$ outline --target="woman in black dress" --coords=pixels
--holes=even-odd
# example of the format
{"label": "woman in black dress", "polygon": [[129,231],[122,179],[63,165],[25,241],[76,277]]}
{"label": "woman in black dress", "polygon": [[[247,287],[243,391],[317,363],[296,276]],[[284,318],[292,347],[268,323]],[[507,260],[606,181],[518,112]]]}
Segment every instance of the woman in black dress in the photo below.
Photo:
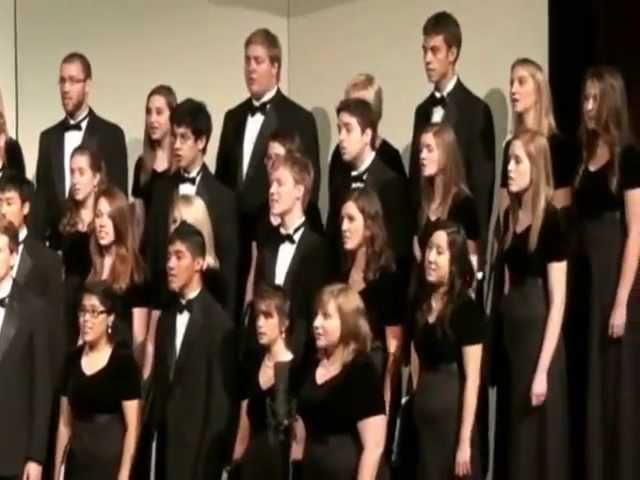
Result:
{"label": "woman in black dress", "polygon": [[240,479],[288,480],[290,473],[290,457],[293,419],[295,419],[295,400],[298,385],[296,360],[285,342],[289,323],[288,315],[289,301],[285,291],[279,287],[258,287],[253,303],[256,319],[256,328],[258,343],[264,350],[264,355],[251,365],[247,366],[245,373],[245,386],[242,398],[240,420],[233,455],[233,462],[241,464]]}
{"label": "woman in black dress", "polygon": [[[560,211],[570,206],[572,202],[572,189],[579,161],[579,152],[576,142],[558,132],[555,121],[550,87],[543,68],[534,60],[527,58],[519,58],[511,66],[510,82],[511,100],[513,115],[513,134],[515,135],[524,130],[530,130],[539,132],[547,138],[550,150],[553,184],[552,202]],[[511,138],[505,144],[503,153],[502,174],[500,194],[500,213],[508,206],[509,198],[507,187],[507,170]]]}
{"label": "woman in black dress", "polygon": [[77,316],[81,288],[88,276],[91,269],[91,259],[89,247],[93,226],[96,194],[107,184],[106,171],[104,164],[95,151],[88,147],[80,145],[72,152],[70,160],[70,175],[71,185],[67,198],[66,209],[59,227],[61,238],[62,258],[64,271],[65,305],[65,317],[68,321],[68,345],[77,345],[79,337],[79,326]]}
{"label": "woman in black dress", "polygon": [[132,191],[138,217],[136,221],[144,225],[144,213],[150,211],[151,195],[153,184],[158,178],[169,174],[172,167],[172,153],[170,116],[177,103],[177,98],[173,88],[167,85],[158,85],[151,90],[147,96],[145,110],[145,120],[143,152],[138,158],[135,164]]}
{"label": "woman in black dress", "polygon": [[114,333],[116,343],[131,347],[138,362],[142,366],[144,354],[144,344],[147,334],[150,313],[147,287],[145,283],[143,262],[135,246],[130,208],[127,198],[117,187],[107,186],[96,195],[94,227],[90,242],[90,249],[92,265],[89,280],[104,280],[109,282],[119,297],[118,317],[120,321]]}
{"label": "woman in black dress", "polygon": [[90,282],[82,289],[82,300],[77,314],[82,325],[81,332],[82,345],[69,354],[65,368],[58,426],[55,461],[55,480],[129,480],[137,441],[140,421],[140,380],[136,363],[129,350],[122,350],[114,345],[113,336],[114,323],[118,321],[115,311],[115,294],[107,282]]}
{"label": "woman in black dress", "polygon": [[375,192],[366,188],[350,192],[341,210],[341,228],[343,252],[346,268],[342,280],[360,294],[365,306],[372,335],[371,357],[379,371],[383,381],[385,403],[390,422],[388,432],[393,425],[395,409],[391,409],[392,404],[396,407],[400,391],[399,375],[403,338],[404,306],[405,292],[402,288],[402,281],[396,270],[392,253],[389,246],[380,202]]}
{"label": "woman in black dress", "polygon": [[414,244],[414,252],[418,265],[423,261],[421,257],[427,243],[432,224],[439,219],[448,219],[463,226],[468,243],[468,248],[473,264],[477,265],[478,244],[480,232],[476,206],[467,186],[464,167],[454,131],[448,124],[440,124],[427,126],[419,137],[419,158],[422,178],[421,189],[421,203],[418,215],[418,229]]}
{"label": "woman in black dress", "polygon": [[640,252],[640,151],[632,143],[624,84],[619,71],[608,67],[595,67],[587,73],[583,91],[583,119],[580,131],[584,158],[576,183],[576,209],[580,244],[578,264],[584,282],[576,285],[588,306],[589,344],[587,406],[587,480],[616,480],[640,478],[640,289],[638,267]]}
{"label": "woman in black dress", "polygon": [[421,273],[424,286],[417,295],[415,322],[411,353],[411,367],[414,390],[413,413],[418,439],[418,462],[416,480],[447,480],[456,477],[481,478],[478,438],[476,431],[476,413],[480,388],[480,375],[486,324],[483,311],[467,293],[474,280],[474,270],[470,260],[464,232],[460,225],[447,221],[439,220],[433,223],[424,253],[423,269]]}
{"label": "woman in black dress", "polygon": [[504,264],[505,284],[504,295],[499,304],[499,325],[501,342],[493,347],[504,355],[497,364],[500,370],[496,419],[496,454],[494,465],[496,479],[528,479],[565,480],[569,476],[566,374],[562,327],[565,303],[567,258],[567,235],[559,212],[551,202],[553,192],[549,149],[546,138],[538,132],[523,131],[514,138],[510,146],[508,169],[509,209],[505,212],[504,229],[500,244],[501,259]]}
{"label": "woman in black dress", "polygon": [[296,428],[296,440],[304,438],[304,456],[302,462],[302,480],[372,480],[383,477],[381,467],[387,424],[382,384],[379,373],[368,354],[371,338],[364,304],[356,291],[344,284],[332,284],[323,289],[318,298],[318,312],[313,324],[315,343],[319,353],[319,359],[306,377],[299,395],[299,414],[304,428]]}
{"label": "woman in black dress", "polygon": [[14,139],[9,136],[5,117],[3,112],[0,108],[0,177],[7,171],[13,171],[23,176],[25,175],[25,164],[22,150],[19,143]]}

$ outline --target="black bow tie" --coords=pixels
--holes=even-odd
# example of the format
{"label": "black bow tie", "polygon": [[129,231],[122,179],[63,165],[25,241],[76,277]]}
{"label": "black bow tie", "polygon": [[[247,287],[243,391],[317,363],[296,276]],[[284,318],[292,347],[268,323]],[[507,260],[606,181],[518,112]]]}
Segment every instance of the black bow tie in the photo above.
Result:
{"label": "black bow tie", "polygon": [[200,176],[201,170],[198,170],[196,174],[194,175],[188,175],[183,172],[180,172],[180,179],[179,183],[183,184],[185,183],[190,184],[195,186],[198,178]]}
{"label": "black bow tie", "polygon": [[286,243],[296,244],[295,236],[298,232],[304,228],[305,224],[305,222],[303,222],[294,229],[291,233],[287,233],[283,232],[280,230],[278,231],[279,235],[279,244]]}
{"label": "black bow tie", "polygon": [[447,104],[447,100],[445,95],[436,95],[435,92],[433,96],[432,103],[433,107],[440,107],[445,108]]}
{"label": "black bow tie", "polygon": [[65,119],[64,127],[63,128],[65,133],[69,131],[82,131],[82,123],[88,118],[89,114],[88,112],[86,115],[77,121],[72,123],[69,118]]}
{"label": "black bow tie", "polygon": [[368,170],[355,174],[353,172],[351,175],[351,189],[360,189],[365,187],[368,174]]}
{"label": "black bow tie", "polygon": [[9,303],[9,295],[6,296],[0,299],[0,308],[6,309]]}
{"label": "black bow tie", "polygon": [[251,104],[249,108],[249,116],[252,117],[257,113],[261,113],[262,115],[266,115],[270,102],[271,101],[266,101],[256,105],[252,103]]}
{"label": "black bow tie", "polygon": [[184,313],[185,311],[189,313],[190,314],[192,313],[193,305],[193,300],[189,300],[185,302],[181,301],[178,302],[177,312],[180,314]]}

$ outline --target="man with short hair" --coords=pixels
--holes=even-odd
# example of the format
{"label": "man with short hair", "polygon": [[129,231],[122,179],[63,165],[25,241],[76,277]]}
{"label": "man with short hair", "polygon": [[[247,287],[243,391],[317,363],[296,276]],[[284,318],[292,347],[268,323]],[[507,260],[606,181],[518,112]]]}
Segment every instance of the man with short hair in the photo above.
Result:
{"label": "man with short hair", "polygon": [[82,143],[92,146],[105,161],[109,181],[120,189],[126,194],[128,190],[128,178],[127,155],[124,133],[119,126],[99,116],[89,107],[89,96],[92,85],[92,67],[86,56],[78,52],[72,52],[65,56],[61,62],[58,83],[65,118],[42,132],[40,136],[36,173],[37,190],[40,204],[33,225],[37,230],[37,235],[47,241],[52,248],[60,249],[59,223],[64,212],[65,202],[71,183],[69,165],[72,151]]}
{"label": "man with short hair", "polygon": [[[455,132],[464,163],[470,190],[475,201],[481,230],[482,248],[486,248],[486,241],[492,209],[495,171],[495,139],[492,113],[487,104],[468,89],[461,81],[456,70],[462,44],[462,35],[460,26],[454,15],[442,10],[428,18],[423,27],[423,58],[427,78],[435,87],[428,97],[416,108],[415,112],[409,171],[414,206],[417,210],[420,200],[419,136],[427,124],[445,122],[450,124]],[[484,258],[484,249],[479,257]]]}

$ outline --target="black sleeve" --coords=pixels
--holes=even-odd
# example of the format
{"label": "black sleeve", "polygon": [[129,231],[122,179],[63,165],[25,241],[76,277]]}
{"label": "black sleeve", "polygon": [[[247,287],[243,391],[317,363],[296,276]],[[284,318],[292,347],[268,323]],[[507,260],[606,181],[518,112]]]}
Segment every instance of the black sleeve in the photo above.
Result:
{"label": "black sleeve", "polygon": [[64,362],[61,385],[61,395],[66,397],[70,397],[72,385],[72,379],[73,373],[77,367],[80,357],[82,351],[80,347],[70,351],[67,355]]}
{"label": "black sleeve", "polygon": [[43,309],[37,313],[32,319],[34,328],[31,341],[32,357],[31,371],[32,385],[32,410],[29,446],[27,453],[27,457],[43,464],[46,456],[49,433],[51,409],[53,394],[53,380],[51,376],[51,369],[49,364],[51,357],[49,351],[46,324],[36,321],[47,314]]}
{"label": "black sleeve", "polygon": [[133,198],[139,199],[143,199],[143,188],[141,184],[141,172],[143,159],[141,155],[137,160],[134,167],[133,180],[131,194]]}
{"label": "black sleeve", "polygon": [[112,144],[106,147],[107,151],[111,154],[105,160],[107,167],[109,178],[109,182],[116,186],[126,195],[128,191],[128,171],[127,154],[125,138],[123,130],[116,125],[112,137]]}
{"label": "black sleeve", "polygon": [[129,351],[125,350],[111,353],[118,355],[116,365],[117,371],[118,385],[117,394],[120,401],[132,400],[141,398],[141,379],[139,369],[133,356]]}
{"label": "black sleeve", "polygon": [[29,230],[38,238],[44,241],[48,238],[53,217],[53,209],[49,208],[44,208],[45,205],[56,205],[55,192],[55,188],[53,184],[53,173],[51,170],[51,160],[48,154],[49,148],[47,137],[44,132],[40,134],[38,146],[38,153],[35,177],[36,183],[35,208],[32,204],[32,211],[29,217]]}
{"label": "black sleeve", "polygon": [[385,272],[381,273],[380,280],[379,299],[381,306],[382,323],[386,326],[394,326],[403,325],[405,316],[404,311],[404,305],[403,298],[404,292],[401,279],[398,273],[395,271],[393,272]]}
{"label": "black sleeve", "polygon": [[215,209],[215,216],[212,220],[216,245],[216,249],[220,260],[220,268],[221,272],[224,277],[227,288],[226,297],[228,301],[226,305],[223,306],[228,314],[234,317],[235,311],[236,293],[238,286],[239,244],[239,226],[238,209],[235,194],[225,187],[221,186],[219,188],[224,189],[223,195],[219,196],[220,202]]}
{"label": "black sleeve", "polygon": [[509,150],[511,145],[512,139],[509,139],[505,144],[503,149],[502,162],[501,180],[500,187],[506,190],[507,186],[507,177],[508,173],[507,173],[509,158]]}
{"label": "black sleeve", "polygon": [[477,211],[473,197],[470,195],[465,195],[460,197],[455,209],[454,215],[451,216],[451,219],[462,226],[468,240],[478,242],[480,239],[480,228],[477,213]]}
{"label": "black sleeve", "polygon": [[22,149],[18,141],[14,139],[9,137],[7,139],[5,147],[6,151],[7,167],[21,176],[25,176],[25,165],[23,153]]}
{"label": "black sleeve", "polygon": [[467,297],[459,303],[453,313],[454,316],[451,320],[452,329],[458,342],[461,346],[481,344],[484,343],[486,337],[487,323],[485,314],[481,307],[472,299]]}
{"label": "black sleeve", "polygon": [[220,182],[230,188],[233,185],[232,178],[234,176],[232,155],[229,150],[232,144],[233,134],[232,115],[230,111],[225,113],[223,121],[222,128],[218,145],[218,149],[216,159],[215,172],[215,176]]}
{"label": "black sleeve", "polygon": [[356,424],[362,420],[379,415],[385,415],[385,405],[384,401],[382,380],[379,373],[367,354],[358,354],[346,368],[350,368],[351,385],[349,398],[343,400],[350,410],[350,416]]}
{"label": "black sleeve", "polygon": [[564,223],[560,214],[553,206],[549,206],[545,215],[541,229],[539,241],[543,257],[546,263],[558,262],[566,260],[568,256],[568,245],[567,232]]}
{"label": "black sleeve", "polygon": [[640,188],[640,152],[636,147],[625,147],[621,154],[620,169],[620,186],[623,191]]}
{"label": "black sleeve", "polygon": [[318,202],[321,182],[321,168],[319,154],[319,144],[317,127],[314,116],[309,112],[306,112],[302,131],[300,132],[301,138],[305,152],[310,160],[314,170],[314,175],[312,191],[310,197],[312,201]]}

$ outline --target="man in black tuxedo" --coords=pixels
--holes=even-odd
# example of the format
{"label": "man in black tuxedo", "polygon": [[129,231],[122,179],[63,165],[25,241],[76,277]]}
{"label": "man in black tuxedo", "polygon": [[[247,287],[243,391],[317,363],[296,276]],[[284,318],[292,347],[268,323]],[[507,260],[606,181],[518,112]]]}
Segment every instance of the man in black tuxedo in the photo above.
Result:
{"label": "man in black tuxedo", "polygon": [[155,453],[155,478],[159,480],[176,479],[218,479],[230,458],[232,437],[235,432],[237,412],[237,395],[235,381],[237,374],[236,340],[232,323],[228,316],[203,286],[202,276],[205,254],[205,242],[202,233],[192,225],[182,221],[169,236],[167,266],[169,288],[179,296],[170,307],[162,312],[158,325],[152,380],[154,394],[151,407],[153,428],[156,432]]}
{"label": "man in black tuxedo", "polygon": [[42,468],[47,454],[52,396],[52,383],[48,345],[47,330],[41,320],[48,314],[45,307],[22,286],[13,280],[12,273],[19,247],[18,230],[11,222],[0,220],[0,422],[2,433],[0,437],[0,480],[41,480]]}
{"label": "man in black tuxedo", "polygon": [[[492,114],[487,104],[468,89],[459,78],[456,72],[456,65],[459,58],[462,41],[461,29],[457,20],[449,12],[438,12],[427,19],[423,27],[423,56],[426,74],[429,81],[434,84],[434,91],[416,108],[415,113],[409,170],[413,201],[416,212],[420,201],[419,138],[425,127],[431,123],[448,122],[454,130],[462,154],[470,189],[476,204],[483,248],[485,247],[492,207],[495,170],[495,139]],[[484,254],[481,249],[481,262]]]}
{"label": "man in black tuxedo", "polygon": [[377,131],[376,118],[370,103],[360,98],[343,99],[337,108],[340,154],[350,169],[342,169],[336,173],[329,190],[329,210],[327,220],[327,236],[330,242],[335,263],[341,259],[341,211],[343,203],[351,190],[368,187],[378,195],[383,211],[385,224],[390,241],[399,268],[404,269],[411,254],[412,218],[406,178],[392,169],[379,158],[375,150]]}
{"label": "man in black tuxedo", "polygon": [[284,95],[278,86],[282,67],[282,54],[280,42],[277,36],[267,29],[262,28],[250,33],[244,44],[245,60],[244,65],[245,81],[250,97],[225,113],[218,149],[215,176],[225,185],[237,192],[240,204],[242,244],[241,255],[241,279],[245,280],[250,261],[250,239],[247,234],[267,196],[269,182],[267,169],[264,160],[270,135],[277,129],[297,135],[300,139],[304,155],[310,160],[314,171],[314,182],[311,192],[311,202],[317,206],[321,175],[317,126],[311,113]]}
{"label": "man in black tuxedo", "polygon": [[203,161],[212,131],[211,117],[204,103],[188,98],[179,103],[171,114],[171,121],[174,138],[174,156],[178,169],[175,173],[154,183],[152,192],[153,198],[150,215],[146,216],[145,237],[149,240],[144,248],[152,277],[156,283],[159,292],[165,290],[166,274],[166,255],[169,230],[169,218],[175,195],[198,195],[204,202],[207,207],[213,229],[216,253],[220,261],[220,269],[225,285],[224,302],[222,306],[233,319],[235,313],[238,261],[238,222],[237,203],[235,194],[216,179]]}
{"label": "man in black tuxedo", "polygon": [[[269,206],[271,214],[280,220],[279,229],[272,229],[271,234],[259,250],[256,265],[255,284],[254,291],[262,285],[283,287],[290,300],[290,323],[291,339],[290,346],[295,354],[301,357],[310,351],[311,326],[315,313],[315,298],[320,289],[329,282],[332,272],[328,246],[325,239],[307,226],[304,212],[311,196],[314,172],[310,162],[303,156],[294,152],[287,152],[284,156],[274,159],[270,174]],[[255,338],[254,324],[249,330],[249,338]]]}
{"label": "man in black tuxedo", "polygon": [[126,193],[128,189],[128,178],[127,155],[124,133],[120,127],[98,116],[89,106],[89,95],[92,83],[92,71],[90,62],[82,53],[74,52],[65,56],[61,63],[58,82],[65,118],[42,132],[40,136],[36,173],[36,180],[39,205],[32,223],[37,235],[47,241],[52,248],[60,249],[58,226],[64,211],[66,198],[71,184],[69,168],[71,153],[81,143],[91,145],[102,158],[105,163],[109,181]]}

